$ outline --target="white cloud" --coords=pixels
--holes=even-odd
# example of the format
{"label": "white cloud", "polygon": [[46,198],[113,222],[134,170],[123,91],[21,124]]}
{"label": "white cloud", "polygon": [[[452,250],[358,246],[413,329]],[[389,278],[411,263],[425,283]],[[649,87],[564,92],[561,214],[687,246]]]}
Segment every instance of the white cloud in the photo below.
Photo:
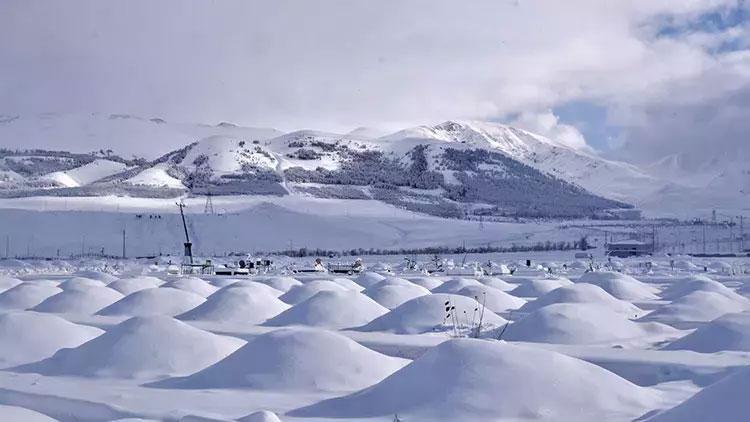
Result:
{"label": "white cloud", "polygon": [[[569,101],[592,101],[612,109],[612,120],[626,128],[651,124],[648,110],[677,103],[714,101],[748,83],[748,60],[740,54],[713,53],[721,39],[747,39],[747,31],[740,28],[724,34],[684,34],[666,38],[656,36],[663,23],[679,26],[708,11],[727,9],[739,0],[652,0],[610,1],[480,0],[465,2],[441,0],[263,1],[136,0],[125,2],[4,0],[0,5],[0,113],[31,113],[49,111],[85,111],[124,112],[184,121],[216,122],[226,120],[249,125],[273,126],[286,130],[308,127],[342,131],[365,125],[389,128],[454,119],[489,119],[547,110]],[[538,126],[571,145],[583,146],[580,133],[542,113]]]}
{"label": "white cloud", "polygon": [[517,117],[511,124],[526,130],[545,136],[573,149],[590,151],[591,149],[586,140],[579,130],[573,126],[561,123],[558,117],[550,110],[542,112],[526,112]]}

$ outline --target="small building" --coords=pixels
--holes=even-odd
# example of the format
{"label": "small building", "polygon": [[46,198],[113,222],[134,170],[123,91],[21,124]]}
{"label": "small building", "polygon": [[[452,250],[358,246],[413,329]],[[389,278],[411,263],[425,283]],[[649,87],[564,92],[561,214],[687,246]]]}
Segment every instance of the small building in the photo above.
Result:
{"label": "small building", "polygon": [[621,257],[621,258],[638,256],[651,255],[653,252],[653,244],[642,242],[635,240],[624,240],[622,241],[611,242],[606,245],[606,253],[608,256]]}

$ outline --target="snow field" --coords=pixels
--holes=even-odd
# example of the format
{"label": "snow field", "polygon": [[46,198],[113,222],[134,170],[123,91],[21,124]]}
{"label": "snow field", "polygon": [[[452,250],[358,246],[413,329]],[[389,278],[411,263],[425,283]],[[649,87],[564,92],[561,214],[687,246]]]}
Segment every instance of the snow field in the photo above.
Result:
{"label": "snow field", "polygon": [[[540,259],[554,274],[532,268],[497,277],[432,276],[392,273],[389,260],[370,267],[370,271],[350,277],[327,274],[268,274],[248,277],[180,276],[165,274],[167,257],[143,264],[132,261],[113,265],[102,260],[68,263],[39,263],[37,274],[30,263],[0,262],[0,293],[0,345],[0,376],[0,416],[38,420],[109,420],[113,414],[137,420],[305,421],[361,419],[419,421],[447,420],[580,421],[664,421],[743,420],[748,410],[732,391],[745,388],[746,367],[750,367],[750,301],[740,294],[748,276],[703,271],[703,262],[674,272],[661,261],[646,275],[635,260],[618,261],[621,272],[572,270],[571,259]],[[484,303],[480,339],[465,338],[475,335]]]}

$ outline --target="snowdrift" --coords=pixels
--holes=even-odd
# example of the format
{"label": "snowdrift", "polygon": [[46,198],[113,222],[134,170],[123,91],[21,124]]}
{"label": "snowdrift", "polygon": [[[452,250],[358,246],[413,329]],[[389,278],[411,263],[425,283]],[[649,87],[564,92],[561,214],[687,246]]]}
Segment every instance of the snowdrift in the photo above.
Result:
{"label": "snowdrift", "polygon": [[429,290],[436,288],[442,284],[442,282],[440,279],[432,277],[409,277],[408,280],[412,283],[419,286],[423,287]]}
{"label": "snowdrift", "polygon": [[166,316],[153,316],[151,317],[135,317],[121,323],[100,336],[75,348],[61,350],[51,357],[45,360],[16,368],[18,371],[39,373],[46,375],[64,375],[93,377],[150,379],[169,376],[190,374],[206,367],[222,359],[239,348],[245,342],[237,338],[220,336],[201,330]]}
{"label": "snowdrift", "polygon": [[329,280],[345,288],[359,292],[363,291],[365,288],[350,279],[342,277],[336,277]]}
{"label": "snowdrift", "polygon": [[635,339],[649,335],[662,334],[674,334],[678,332],[673,328],[659,323],[641,323],[632,321],[622,314],[615,312],[604,306],[596,304],[580,303],[560,303],[546,306],[520,319],[509,326],[502,338],[507,340],[557,344],[597,344],[629,339]]}
{"label": "snowdrift", "polygon": [[149,276],[137,276],[139,277],[125,278],[116,280],[107,285],[107,287],[116,290],[126,296],[138,291],[150,288],[155,288],[164,284],[164,281],[158,278]]}
{"label": "snowdrift", "polygon": [[409,361],[383,355],[362,346],[345,336],[325,330],[306,328],[277,330],[257,337],[225,359],[197,373],[187,377],[167,380],[154,384],[159,387],[195,389],[216,388],[245,388],[261,390],[338,391],[353,391],[377,383],[405,365]]}
{"label": "snowdrift", "polygon": [[728,314],[714,320],[700,327],[690,334],[673,342],[664,348],[667,350],[689,350],[702,353],[711,353],[723,351],[743,351],[750,352],[750,313],[744,312],[742,313]]}
{"label": "snowdrift", "polygon": [[293,305],[300,303],[310,298],[321,291],[347,291],[349,290],[338,284],[328,280],[314,280],[299,286],[294,286],[286,293],[280,296],[279,298],[286,303]]}
{"label": "snowdrift", "polygon": [[485,305],[487,309],[493,312],[504,312],[517,309],[527,303],[526,300],[513,296],[505,292],[485,285],[486,286],[467,286],[457,292],[458,295],[474,298],[478,302]]}
{"label": "snowdrift", "polygon": [[573,284],[570,280],[563,278],[517,278],[512,281],[517,282],[521,285],[510,292],[513,296],[528,298],[535,298],[543,295],[557,288]]}
{"label": "snowdrift", "polygon": [[657,402],[658,396],[651,390],[637,386],[595,365],[550,351],[481,340],[459,339],[447,341],[435,347],[410,364],[374,386],[350,395],[325,401],[289,412],[296,417],[349,418],[386,417],[397,414],[405,420],[526,420],[583,421],[628,420],[638,416]]}
{"label": "snowdrift", "polygon": [[278,416],[274,413],[266,410],[255,412],[242,418],[238,419],[238,422],[281,422]]}
{"label": "snowdrift", "polygon": [[518,286],[496,277],[482,277],[477,280],[485,285],[489,287],[495,288],[499,290],[508,292],[516,288]]}
{"label": "snowdrift", "polygon": [[283,293],[287,292],[293,287],[303,285],[300,281],[296,279],[291,277],[278,276],[276,277],[271,277],[259,279],[255,280],[259,282],[269,286]]}
{"label": "snowdrift", "polygon": [[266,292],[260,292],[252,287],[238,286],[230,286],[221,289],[212,295],[204,303],[176,317],[181,320],[201,320],[205,321],[259,324],[289,308],[289,305],[281,301],[274,296]]}
{"label": "snowdrift", "polygon": [[1,293],[14,287],[22,283],[22,281],[18,279],[11,277],[0,275],[0,293]]}
{"label": "snowdrift", "polygon": [[268,320],[264,325],[273,326],[300,325],[322,327],[333,329],[339,329],[355,327],[363,325],[382,315],[386,314],[388,310],[370,298],[358,292],[352,290],[332,291],[323,290],[305,301],[297,304],[275,317]]}
{"label": "snowdrift", "polygon": [[63,291],[62,289],[46,284],[33,281],[22,283],[0,294],[0,309],[19,310],[29,309],[41,303],[46,299]]}
{"label": "snowdrift", "polygon": [[746,301],[739,301],[731,299],[726,296],[719,293],[706,291],[695,291],[685,296],[681,297],[669,304],[663,305],[641,319],[647,321],[656,321],[672,325],[677,324],[708,322],[728,313],[736,313],[744,311],[748,308]]}
{"label": "snowdrift", "polygon": [[74,277],[63,282],[58,285],[58,287],[64,290],[73,289],[85,289],[91,287],[102,287],[107,286],[105,282],[99,280],[83,277]]}
{"label": "snowdrift", "polygon": [[30,422],[56,422],[56,420],[46,415],[26,408],[14,406],[0,405],[0,420],[7,421]]}
{"label": "snowdrift", "polygon": [[193,293],[205,298],[214,293],[218,288],[199,278],[193,277],[183,277],[178,279],[168,282],[160,287],[169,288],[173,288]]}
{"label": "snowdrift", "polygon": [[719,294],[735,302],[750,305],[750,301],[746,298],[735,292],[731,289],[716,281],[706,276],[700,275],[696,275],[675,280],[669,287],[662,292],[661,297],[667,300],[674,300],[686,296],[695,292],[709,292]]}
{"label": "snowdrift", "polygon": [[91,315],[102,309],[123,298],[124,296],[116,290],[101,286],[94,286],[85,288],[70,288],[48,298],[32,309],[33,310],[39,312],[77,314],[78,315]]}
{"label": "snowdrift", "polygon": [[361,292],[366,295],[384,307],[389,309],[393,309],[414,298],[430,294],[430,291],[423,287],[414,284],[410,282],[405,282],[409,284],[390,284],[386,280]]}
{"label": "snowdrift", "polygon": [[703,389],[687,400],[675,407],[660,414],[648,421],[651,422],[701,422],[710,421],[733,422],[746,422],[750,413],[750,403],[747,399],[747,393],[750,389],[750,368],[747,367]]}
{"label": "snowdrift", "polygon": [[618,299],[629,301],[634,301],[653,300],[658,298],[655,293],[658,291],[655,287],[648,285],[626,274],[615,272],[586,272],[577,281],[592,284],[598,286],[611,295]]}
{"label": "snowdrift", "polygon": [[86,278],[100,281],[106,284],[117,280],[117,277],[111,274],[102,271],[94,270],[88,270],[84,271],[78,271],[73,274],[77,277]]}
{"label": "snowdrift", "polygon": [[453,278],[446,281],[439,286],[431,290],[434,293],[442,293],[455,294],[460,290],[466,287],[471,286],[483,286],[480,282],[474,279],[470,278]]}
{"label": "snowdrift", "polygon": [[629,318],[636,318],[643,315],[644,311],[630,303],[616,298],[597,285],[585,283],[578,283],[558,288],[528,303],[519,310],[525,312],[532,312],[549,305],[561,303],[581,303],[596,304],[614,311],[625,315]]}
{"label": "snowdrift", "polygon": [[51,356],[60,349],[76,347],[98,336],[104,332],[97,328],[72,323],[57,316],[28,312],[11,312],[0,315],[0,345],[0,368],[4,368],[37,361]]}
{"label": "snowdrift", "polygon": [[[471,321],[476,309],[478,320],[478,315],[481,305],[475,300],[466,296],[447,294],[433,294],[413,299],[392,310],[386,314],[357,329],[361,331],[382,331],[400,334],[416,334],[433,331],[444,331],[453,328],[446,316],[446,302],[450,302],[450,306],[455,307],[456,314],[462,327],[466,329],[466,318]],[[490,311],[484,311],[483,327],[490,328],[506,324],[506,320]],[[468,316],[464,319],[464,311]]]}
{"label": "snowdrift", "polygon": [[280,290],[274,288],[266,284],[255,281],[245,280],[239,280],[226,287],[244,287],[252,290],[262,295],[268,295],[272,296],[276,298],[280,297],[284,293]]}
{"label": "snowdrift", "polygon": [[141,290],[131,294],[99,311],[97,315],[114,316],[140,316],[161,315],[172,316],[180,314],[194,308],[204,302],[206,299],[194,293],[172,288],[162,288],[160,287]]}
{"label": "snowdrift", "polygon": [[357,276],[354,280],[357,284],[364,287],[364,288],[368,288],[372,286],[385,279],[386,277],[380,274],[373,272],[363,272]]}

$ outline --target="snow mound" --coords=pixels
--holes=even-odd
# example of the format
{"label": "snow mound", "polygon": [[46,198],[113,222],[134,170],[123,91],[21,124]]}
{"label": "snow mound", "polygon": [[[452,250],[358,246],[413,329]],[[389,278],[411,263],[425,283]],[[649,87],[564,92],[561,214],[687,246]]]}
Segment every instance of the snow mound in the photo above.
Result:
{"label": "snow mound", "polygon": [[164,381],[156,384],[161,387],[194,389],[217,388],[245,388],[261,390],[286,391],[352,391],[375,384],[405,365],[408,361],[383,355],[367,348],[340,334],[319,329],[303,328],[293,328],[274,331],[257,337],[223,360],[191,376]]}
{"label": "snow mound", "polygon": [[520,284],[518,287],[511,291],[511,294],[518,297],[530,297],[532,298],[541,296],[560,287],[571,285],[573,284],[570,280],[563,278],[528,278],[520,279],[519,277]]}
{"label": "snow mound", "polygon": [[598,366],[554,352],[504,343],[470,339],[457,339],[447,341],[433,348],[410,364],[374,386],[347,396],[326,400],[310,406],[291,411],[289,415],[299,417],[348,418],[388,417],[397,414],[405,420],[540,420],[575,421],[631,420],[658,403],[658,395],[652,390],[637,386]]}
{"label": "snow mound", "polygon": [[221,289],[211,296],[201,305],[178,316],[179,320],[198,320],[220,322],[230,322],[254,324],[259,324],[279,314],[289,308],[289,305],[281,301],[274,296],[265,292],[260,292],[252,287],[240,286],[230,286]]}
{"label": "snow mound", "polygon": [[214,279],[210,281],[210,284],[220,289],[237,283],[241,281],[245,281],[246,280],[227,278],[223,277],[219,277]]}
{"label": "snow mound", "polygon": [[23,283],[21,280],[11,277],[0,275],[0,293],[1,293],[10,289],[18,285]]}
{"label": "snow mound", "polygon": [[281,420],[275,413],[265,410],[255,412],[242,418],[238,419],[238,422],[281,422]]}
{"label": "snow mound", "polygon": [[226,287],[246,287],[264,295],[269,295],[277,298],[281,296],[285,292],[283,292],[268,285],[260,282],[247,280],[239,280]]}
{"label": "snow mound", "polygon": [[[416,334],[433,331],[444,331],[452,328],[446,317],[446,302],[450,302],[450,306],[455,307],[456,314],[460,316],[463,322],[463,313],[466,312],[469,318],[477,310],[481,310],[481,305],[475,299],[464,296],[449,294],[432,294],[412,299],[382,316],[359,328],[358,331],[382,331],[400,334]],[[483,325],[488,328],[504,325],[507,321],[501,317],[489,311],[485,311]]]}
{"label": "snow mound", "polygon": [[499,290],[508,292],[516,288],[518,286],[496,277],[482,277],[477,280],[485,285]]}
{"label": "snow mound", "polygon": [[293,287],[303,285],[300,281],[294,278],[290,277],[279,276],[277,277],[269,277],[265,279],[259,279],[258,282],[262,283],[271,287],[283,293],[287,292]]}
{"label": "snow mound", "polygon": [[32,281],[22,283],[12,288],[7,290],[0,294],[0,309],[18,309],[22,310],[31,308],[41,303],[46,299],[63,291],[62,289],[42,283]]}
{"label": "snow mound", "polygon": [[75,314],[82,315],[91,315],[121,299],[124,297],[121,293],[111,288],[99,286],[84,288],[71,288],[63,290],[62,292],[48,298],[32,309],[39,312]]}
{"label": "snow mound", "polygon": [[696,275],[675,280],[668,288],[664,290],[661,296],[663,299],[672,300],[683,297],[695,292],[711,292],[719,294],[727,298],[737,302],[750,304],[747,298],[743,297],[721,283],[703,275]]}
{"label": "snow mound", "polygon": [[218,288],[199,278],[193,277],[185,277],[168,282],[160,287],[169,288],[173,288],[197,294],[199,296],[206,298],[218,290]]}
{"label": "snow mound", "polygon": [[386,277],[380,274],[373,272],[363,272],[357,276],[354,280],[357,284],[366,288],[370,287],[375,284],[385,279]]}
{"label": "snow mound", "polygon": [[434,289],[441,285],[442,281],[440,279],[432,277],[410,277],[408,280],[412,283],[430,290]]}
{"label": "snow mound", "polygon": [[124,295],[129,295],[133,293],[144,289],[160,287],[165,282],[158,278],[150,276],[139,276],[137,277],[119,279],[107,285],[107,287],[118,291]]}
{"label": "snow mound", "polygon": [[180,314],[194,308],[204,302],[206,299],[194,293],[172,288],[151,288],[138,291],[129,295],[107,307],[99,311],[97,315],[118,316],[140,316],[161,315],[172,316]]}
{"label": "snow mound", "polygon": [[0,367],[3,368],[37,361],[49,357],[62,348],[76,347],[100,335],[104,332],[97,328],[72,323],[57,316],[28,312],[11,312],[0,315],[0,344],[4,345],[0,350]]}
{"label": "snow mound", "polygon": [[667,350],[690,350],[702,353],[711,353],[723,351],[743,351],[750,352],[750,313],[744,312],[742,313],[728,314],[714,320],[700,327],[690,334],[673,342],[664,348]]}
{"label": "snow mound", "polygon": [[532,312],[549,305],[561,303],[583,303],[596,304],[622,314],[630,318],[636,318],[643,315],[644,311],[630,303],[616,298],[597,285],[585,283],[578,283],[558,288],[530,302],[523,306],[519,311],[526,312]]}
{"label": "snow mound", "polygon": [[618,299],[629,301],[653,300],[658,298],[655,294],[657,289],[642,282],[628,275],[616,272],[589,272],[583,274],[578,281],[599,286],[611,295]]}
{"label": "snow mound", "polygon": [[329,280],[335,283],[350,290],[353,290],[359,292],[363,291],[365,288],[350,279],[342,277],[336,277]]}
{"label": "snow mound", "polygon": [[361,292],[366,295],[387,309],[393,309],[414,298],[430,294],[430,291],[425,288],[409,282],[405,285],[387,284],[386,280]]}
{"label": "snow mound", "polygon": [[328,280],[315,280],[306,283],[300,286],[294,286],[287,292],[278,298],[289,304],[294,305],[302,302],[310,298],[321,291],[347,291],[347,289],[338,284]]}
{"label": "snow mound", "polygon": [[406,279],[392,276],[388,276],[382,280],[372,285],[367,288],[368,289],[389,285],[402,286],[412,286],[415,284],[410,281]]}
{"label": "snow mound", "polygon": [[244,342],[237,338],[220,336],[201,330],[166,316],[154,316],[150,317],[135,317],[121,323],[100,336],[75,348],[61,350],[51,357],[42,361],[18,367],[19,371],[39,373],[46,375],[62,375],[113,378],[136,378],[141,379],[190,374],[212,365],[238,349]]}
{"label": "snow mound", "polygon": [[14,406],[0,405],[0,420],[5,421],[30,422],[56,422],[56,420],[46,415],[26,408]]}
{"label": "snow mound", "polygon": [[526,304],[526,300],[513,296],[503,291],[484,285],[482,286],[467,286],[457,292],[456,294],[476,299],[480,304],[484,304],[486,308],[493,312],[505,312],[509,310],[514,310],[519,308]]}
{"label": "snow mound", "polygon": [[750,389],[750,367],[746,367],[705,388],[677,406],[662,413],[649,420],[651,422],[701,422],[710,421],[733,422],[747,422],[750,411],[750,403],[745,396]]}
{"label": "snow mound", "polygon": [[657,323],[643,323],[631,321],[625,316],[599,304],[577,303],[559,303],[543,307],[508,326],[503,338],[508,340],[558,344],[589,344],[606,343],[614,341],[639,338],[647,335],[675,333],[676,329]]}
{"label": "snow mound", "polygon": [[297,304],[273,318],[269,319],[265,324],[271,326],[303,325],[321,327],[332,329],[339,329],[355,327],[363,325],[382,315],[386,314],[388,310],[370,298],[358,292],[350,290],[336,291],[338,290],[328,291],[323,290],[303,302]]}
{"label": "snow mound", "polygon": [[73,289],[85,289],[91,287],[102,287],[107,286],[105,282],[99,280],[83,277],[75,277],[65,281],[56,286],[64,290]]}
{"label": "snow mound", "polygon": [[86,270],[82,271],[77,271],[74,275],[78,277],[86,278],[101,281],[105,283],[109,283],[114,281],[118,279],[117,277],[111,274],[105,272],[94,270]]}
{"label": "snow mound", "polygon": [[40,286],[51,287],[57,287],[60,285],[60,281],[56,280],[44,279],[35,279],[31,280],[25,281],[25,283],[29,283]]}
{"label": "snow mound", "polygon": [[747,309],[747,303],[731,299],[719,293],[704,291],[695,291],[685,296],[681,297],[669,304],[664,305],[658,308],[643,318],[641,319],[647,321],[656,321],[668,324],[704,322],[708,322],[728,313],[736,313],[741,312]]}
{"label": "snow mound", "polygon": [[433,293],[443,293],[454,294],[466,287],[471,286],[483,286],[480,282],[474,279],[470,278],[453,278],[446,281],[437,287],[432,290]]}

